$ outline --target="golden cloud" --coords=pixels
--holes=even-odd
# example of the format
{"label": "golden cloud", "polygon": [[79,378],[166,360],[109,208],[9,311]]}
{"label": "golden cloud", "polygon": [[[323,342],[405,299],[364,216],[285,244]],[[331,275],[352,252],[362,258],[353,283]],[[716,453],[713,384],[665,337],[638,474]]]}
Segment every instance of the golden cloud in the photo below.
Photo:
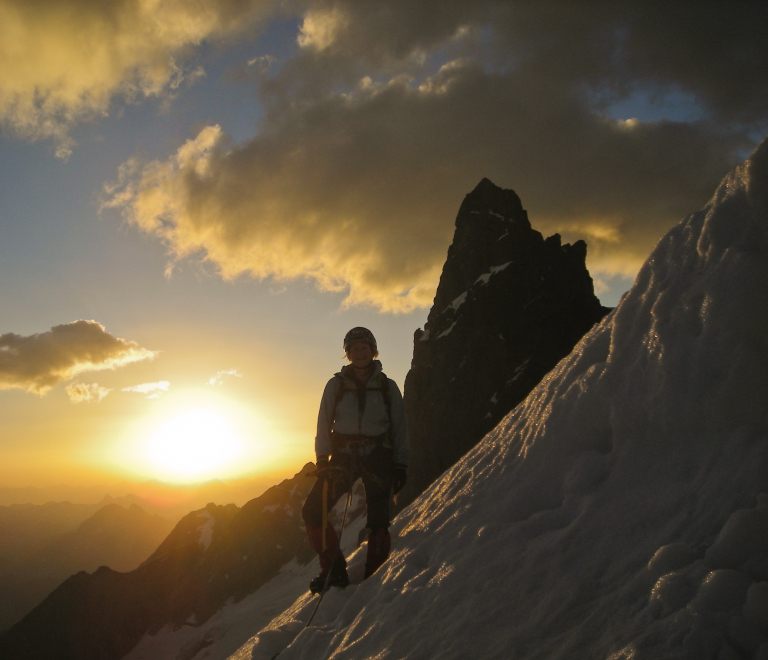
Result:
{"label": "golden cloud", "polygon": [[170,384],[168,381],[160,381],[158,382],[144,383],[128,387],[121,389],[125,392],[132,392],[144,394],[149,394],[146,398],[151,399],[159,398],[161,394],[169,390]]}
{"label": "golden cloud", "polygon": [[105,3],[86,0],[0,0],[0,121],[23,137],[32,139],[53,138],[57,146],[57,156],[67,158],[74,143],[68,133],[73,123],[106,114],[116,94],[129,99],[161,94],[177,88],[187,75],[181,65],[189,49],[209,38],[222,36],[242,29],[271,3],[266,0],[177,0],[170,2],[155,0],[111,0]]}
{"label": "golden cloud", "polygon": [[[59,383],[69,380],[80,373],[108,369],[112,370],[136,362],[155,358],[156,352],[141,347],[134,342],[115,337],[106,331],[102,325],[94,321],[79,320],[68,324],[54,326],[50,331],[25,337],[11,333],[0,335],[0,389],[22,389],[41,395]],[[74,388],[75,396],[81,390]]]}
{"label": "golden cloud", "polygon": [[99,402],[113,390],[99,386],[97,383],[88,384],[76,382],[65,387],[65,391],[69,397],[71,402],[75,404],[85,402],[89,403],[93,400]]}
{"label": "golden cloud", "polygon": [[331,46],[336,39],[338,34],[349,25],[349,15],[338,5],[328,9],[311,10],[304,16],[297,41],[302,48],[310,48],[321,51]]}
{"label": "golden cloud", "polygon": [[239,378],[243,377],[241,373],[236,369],[230,369],[217,372],[215,376],[211,377],[206,383],[213,386],[218,385],[222,385],[224,380],[224,376],[231,376]]}
{"label": "golden cloud", "polygon": [[[358,199],[342,199],[349,191],[339,188],[340,205],[316,204],[301,186],[311,182],[302,171],[272,171],[269,163],[261,163],[255,154],[227,151],[229,142],[218,126],[207,127],[164,162],[154,162],[142,168],[135,162],[127,163],[121,172],[122,186],[108,188],[112,195],[105,207],[123,207],[129,219],[144,231],[163,238],[177,259],[200,253],[217,266],[225,280],[246,274],[261,279],[269,277],[282,281],[311,277],[323,291],[347,291],[345,305],[370,305],[389,312],[406,312],[431,303],[442,260],[417,258],[419,245],[403,243],[403,236],[389,235],[414,219],[403,215],[393,224],[385,206],[380,206],[379,223],[373,209],[365,209],[365,190],[357,190]],[[303,155],[295,152],[292,156],[300,170]],[[333,195],[331,188],[326,188],[322,195]],[[373,197],[370,201],[375,207],[381,201]],[[444,231],[441,248],[450,232]],[[323,177],[319,168],[312,176]]]}

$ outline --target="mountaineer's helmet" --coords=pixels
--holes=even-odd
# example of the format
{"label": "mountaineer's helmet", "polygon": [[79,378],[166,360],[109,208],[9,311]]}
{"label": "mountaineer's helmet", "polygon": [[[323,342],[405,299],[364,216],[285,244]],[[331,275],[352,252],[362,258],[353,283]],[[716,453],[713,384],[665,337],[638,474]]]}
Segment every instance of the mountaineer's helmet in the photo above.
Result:
{"label": "mountaineer's helmet", "polygon": [[374,354],[378,353],[376,340],[369,329],[362,327],[356,327],[352,329],[345,335],[343,345],[345,353],[348,352],[350,346],[354,343],[360,341],[368,343],[371,347]]}

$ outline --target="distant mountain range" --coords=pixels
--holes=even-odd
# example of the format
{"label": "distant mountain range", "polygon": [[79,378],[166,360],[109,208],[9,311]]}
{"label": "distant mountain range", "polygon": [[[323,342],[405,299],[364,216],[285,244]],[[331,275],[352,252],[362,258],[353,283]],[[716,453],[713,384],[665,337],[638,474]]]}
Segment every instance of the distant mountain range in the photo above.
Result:
{"label": "distant mountain range", "polygon": [[112,502],[127,507],[135,503],[148,512],[157,514],[176,521],[191,510],[202,508],[209,502],[231,502],[240,505],[261,494],[282,477],[272,475],[223,482],[215,479],[199,484],[169,484],[154,480],[139,483],[125,482],[108,486],[96,486],[88,487],[61,485],[42,488],[32,487],[21,488],[0,486],[0,507],[31,504],[42,505],[53,502],[62,503],[102,505]]}
{"label": "distant mountain range", "polygon": [[[210,504],[185,516],[139,567],[127,573],[121,573],[103,565],[91,574],[82,571],[68,578],[28,615],[0,639],[0,657],[71,660],[88,658],[98,660],[123,657],[145,634],[153,634],[165,627],[175,628],[203,623],[228,602],[237,602],[278,574],[280,568],[293,560],[306,564],[314,555],[308,544],[300,514],[303,503],[313,483],[306,475],[314,466],[309,463],[302,471],[242,506]],[[100,528],[98,521],[89,521],[82,533],[70,538],[69,547],[82,547],[91,528]],[[128,511],[125,519],[136,517],[136,512]]]}
{"label": "distant mountain range", "polygon": [[0,630],[7,628],[18,621],[66,578],[79,571],[93,571],[103,565],[109,565],[120,571],[132,571],[157,547],[173,528],[173,522],[159,516],[149,514],[135,504],[125,508],[114,503],[102,505],[77,505],[69,503],[51,503],[44,505],[18,505],[0,509]]}

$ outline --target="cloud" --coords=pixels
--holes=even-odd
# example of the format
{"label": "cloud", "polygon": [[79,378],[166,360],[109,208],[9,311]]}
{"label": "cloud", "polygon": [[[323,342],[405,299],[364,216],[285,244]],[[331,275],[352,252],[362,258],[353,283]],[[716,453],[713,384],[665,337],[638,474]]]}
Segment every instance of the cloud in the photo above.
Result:
{"label": "cloud", "polygon": [[77,404],[77,403],[86,402],[90,403],[94,399],[100,403],[102,399],[106,397],[112,390],[100,386],[96,383],[88,384],[76,382],[65,387],[65,390],[71,402]]}
{"label": "cloud", "polygon": [[187,77],[195,78],[201,75],[200,69],[187,73],[182,65],[192,50],[204,40],[218,38],[244,30],[264,11],[269,9],[270,2],[255,0],[182,0],[160,3],[150,0],[112,0],[108,3],[89,0],[42,0],[31,3],[24,0],[0,0],[0,120],[4,126],[29,139],[53,138],[59,158],[67,158],[74,144],[68,132],[75,123],[92,119],[107,113],[114,98],[118,96],[128,100],[173,93]]}
{"label": "cloud", "polygon": [[[372,0],[338,1],[310,2],[297,32],[298,53],[280,66],[260,70],[259,93],[267,112],[257,135],[247,142],[235,145],[217,125],[205,127],[167,159],[150,163],[126,162],[105,206],[123,209],[128,221],[165,242],[173,259],[198,257],[214,265],[225,280],[245,276],[278,280],[312,279],[321,290],[346,292],[345,305],[367,305],[386,312],[405,312],[431,304],[460,201],[484,176],[519,193],[535,227],[545,233],[561,232],[567,240],[584,237],[589,242],[589,267],[604,277],[633,276],[657,240],[677,220],[705,203],[723,175],[754,145],[750,131],[768,121],[768,89],[762,83],[768,49],[755,24],[764,11],[751,5],[743,14],[718,5],[678,4],[664,12],[641,3],[557,3]],[[610,105],[639,93],[662,102],[671,93],[689,95],[699,114],[696,121],[643,121],[633,118],[611,119]],[[659,54],[670,50],[669,63]]]}
{"label": "cloud", "polygon": [[587,237],[593,252],[593,264],[607,271],[634,272],[667,226],[706,201],[721,177],[737,160],[736,152],[744,143],[742,136],[720,135],[706,125],[619,123],[589,113],[566,96],[516,80],[514,74],[489,74],[473,63],[456,62],[417,85],[395,79],[379,89],[361,89],[352,95],[334,95],[293,111],[279,128],[240,146],[232,145],[217,126],[205,128],[167,161],[151,163],[124,178],[124,186],[111,198],[141,230],[162,237],[177,258],[198,254],[215,265],[227,280],[243,275],[281,280],[312,278],[322,290],[347,292],[346,305],[366,304],[388,312],[404,312],[431,304],[461,198],[485,176],[518,192],[539,229]]}
{"label": "cloud", "polygon": [[402,0],[316,0],[305,13],[298,43],[307,35],[322,34],[323,48],[306,48],[282,79],[293,86],[299,80],[318,77],[322,80],[358,75],[361,69],[370,71],[392,70],[405,63],[423,62],[433,53],[468,55],[498,69],[516,68],[555,86],[568,86],[578,95],[582,84],[621,96],[646,85],[660,92],[672,88],[692,94],[710,110],[725,118],[765,122],[768,89],[756,83],[768,76],[768,45],[763,37],[768,19],[760,3],[741,3],[737,11],[714,0],[668,4],[595,0],[585,4],[553,0],[533,3],[522,0],[424,0],[415,3]]}
{"label": "cloud", "polygon": [[158,381],[160,382],[146,383],[124,388],[121,391],[128,392],[132,392],[150,395],[145,398],[151,399],[155,399],[160,397],[162,393],[169,391],[170,383],[167,381]]}
{"label": "cloud", "polygon": [[326,49],[336,41],[338,33],[346,28],[349,22],[347,14],[339,5],[331,8],[322,10],[310,10],[304,17],[297,40],[298,44],[304,48],[310,48],[320,51]]}
{"label": "cloud", "polygon": [[214,376],[207,381],[207,385],[222,385],[224,376],[231,376],[235,377],[242,378],[242,374],[236,369],[232,369],[230,370],[220,371]]}
{"label": "cloud", "polygon": [[107,332],[102,325],[94,321],[79,320],[68,324],[54,326],[50,331],[25,337],[11,333],[0,335],[0,389],[21,389],[41,395],[56,385],[84,372],[118,368],[131,363],[155,358],[156,352],[140,347],[137,343],[116,337]]}

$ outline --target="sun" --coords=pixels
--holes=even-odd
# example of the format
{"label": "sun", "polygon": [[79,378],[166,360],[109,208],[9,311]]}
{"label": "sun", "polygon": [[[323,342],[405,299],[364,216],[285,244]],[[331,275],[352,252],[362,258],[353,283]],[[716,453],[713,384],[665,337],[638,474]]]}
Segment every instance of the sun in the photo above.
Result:
{"label": "sun", "polygon": [[149,438],[146,447],[148,458],[167,480],[188,481],[216,476],[217,472],[237,459],[242,454],[242,441],[225,415],[210,409],[191,409],[179,413],[163,422]]}
{"label": "sun", "polygon": [[246,405],[214,391],[181,388],[151,402],[144,414],[136,414],[112,443],[105,443],[87,456],[90,460],[109,465],[116,471],[131,479],[152,479],[171,484],[190,486],[215,479],[225,481],[244,478],[282,468],[284,444],[276,441],[282,432],[259,402],[251,401]]}

